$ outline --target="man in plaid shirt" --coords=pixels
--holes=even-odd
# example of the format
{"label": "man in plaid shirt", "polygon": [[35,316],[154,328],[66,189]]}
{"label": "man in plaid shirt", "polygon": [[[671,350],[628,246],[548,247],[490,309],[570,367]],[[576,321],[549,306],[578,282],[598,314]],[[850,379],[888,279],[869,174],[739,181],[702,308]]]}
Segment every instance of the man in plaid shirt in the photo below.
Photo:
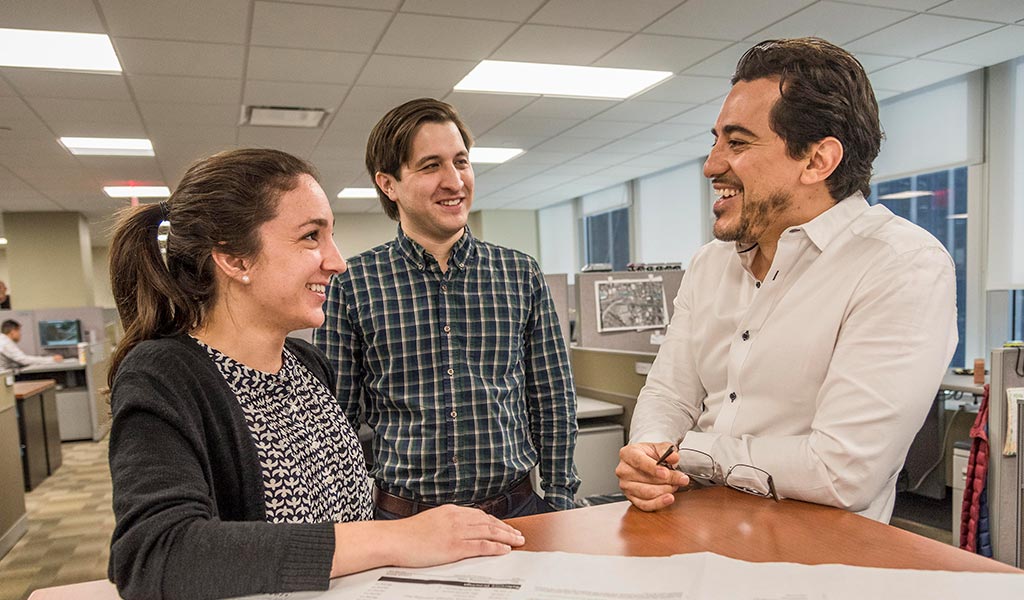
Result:
{"label": "man in plaid shirt", "polygon": [[[399,222],[397,239],[350,259],[347,272],[335,277],[327,290],[326,322],[314,335],[314,341],[338,367],[338,399],[353,424],[365,422],[373,429],[374,476],[377,518],[402,518],[443,503],[474,505],[502,519],[571,507],[579,481],[572,460],[577,430],[573,379],[550,293],[536,261],[523,253],[475,240],[466,224],[473,198],[474,174],[468,155],[473,139],[452,106],[437,100],[419,98],[392,109],[374,128],[367,143],[366,162],[386,214]],[[544,499],[530,488],[530,472],[539,463]]]}

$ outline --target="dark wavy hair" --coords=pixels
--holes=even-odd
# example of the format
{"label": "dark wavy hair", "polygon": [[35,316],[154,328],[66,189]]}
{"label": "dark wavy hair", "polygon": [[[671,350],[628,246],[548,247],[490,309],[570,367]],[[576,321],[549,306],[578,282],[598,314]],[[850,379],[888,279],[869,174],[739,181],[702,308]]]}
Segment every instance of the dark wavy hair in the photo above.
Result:
{"label": "dark wavy hair", "polygon": [[409,161],[412,148],[412,142],[421,125],[425,123],[441,123],[452,122],[457,128],[467,149],[472,147],[473,139],[468,127],[464,124],[454,107],[442,101],[430,98],[419,98],[405,103],[392,109],[375,125],[368,138],[365,156],[365,165],[373,182],[383,209],[389,218],[396,221],[400,218],[397,206],[376,183],[376,173],[381,172],[392,176],[399,180],[401,166]]}
{"label": "dark wavy hair", "polygon": [[[237,257],[256,257],[261,249],[259,226],[275,217],[280,197],[297,186],[299,177],[305,173],[317,179],[317,171],[308,162],[283,152],[270,149],[237,149],[216,154],[192,164],[167,201],[122,209],[113,230],[109,262],[112,291],[125,332],[113,355],[107,381],[112,385],[119,365],[131,349],[144,340],[181,334],[200,326],[217,298],[215,267],[211,255],[214,248]],[[157,237],[163,220],[170,223],[166,246],[166,263]]]}
{"label": "dark wavy hair", "polygon": [[861,64],[850,53],[820,38],[809,37],[763,41],[748,50],[738,62],[732,83],[767,78],[778,78],[781,97],[771,110],[769,123],[772,130],[786,142],[788,154],[794,159],[803,157],[811,144],[831,135],[840,141],[844,151],[842,161],[826,181],[831,196],[838,201],[857,191],[869,196],[872,164],[879,151],[883,134],[878,114],[878,106],[869,80]]}

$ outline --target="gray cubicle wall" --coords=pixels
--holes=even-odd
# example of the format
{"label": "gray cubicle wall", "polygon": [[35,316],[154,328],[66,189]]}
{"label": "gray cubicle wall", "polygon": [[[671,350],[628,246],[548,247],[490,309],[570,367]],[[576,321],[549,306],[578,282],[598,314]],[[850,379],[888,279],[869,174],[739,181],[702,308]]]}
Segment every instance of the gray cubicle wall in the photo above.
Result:
{"label": "gray cubicle wall", "polygon": [[596,292],[596,282],[610,280],[625,280],[655,278],[660,278],[665,295],[668,314],[670,319],[674,311],[674,302],[684,271],[680,270],[666,270],[664,271],[624,271],[580,273],[575,277],[576,313],[579,346],[585,348],[594,348],[635,352],[656,353],[660,345],[651,342],[652,334],[665,334],[665,329],[654,329],[598,332],[598,316],[595,298]]}
{"label": "gray cubicle wall", "polygon": [[1019,518],[1018,510],[1023,482],[1019,481],[1019,459],[1022,448],[1018,447],[1016,456],[1003,456],[1007,424],[1007,388],[1024,387],[1024,376],[1018,375],[1018,369],[1024,369],[1024,349],[1010,348],[1000,348],[992,351],[990,366],[990,385],[988,435],[990,447],[989,454],[988,496],[990,530],[994,558],[1002,562],[1020,567],[1021,561],[1019,542],[1020,530],[1024,525]]}
{"label": "gray cubicle wall", "polygon": [[563,273],[556,274],[545,274],[544,276],[550,290],[555,309],[561,328],[567,351],[570,345],[570,334],[571,330],[570,321],[570,312],[568,275]]}

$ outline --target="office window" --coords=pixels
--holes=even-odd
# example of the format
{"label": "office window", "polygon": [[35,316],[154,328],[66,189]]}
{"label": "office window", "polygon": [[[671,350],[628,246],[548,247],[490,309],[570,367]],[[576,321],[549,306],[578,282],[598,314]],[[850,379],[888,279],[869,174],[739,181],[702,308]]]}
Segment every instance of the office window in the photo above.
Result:
{"label": "office window", "polygon": [[615,270],[624,270],[630,261],[629,218],[629,207],[612,210],[583,217],[584,249],[585,264],[606,263],[611,264]]}
{"label": "office window", "polygon": [[967,167],[960,167],[951,169],[874,183],[869,202],[883,204],[896,214],[905,218],[927,230],[943,243],[953,259],[956,271],[957,312],[959,341],[950,365],[962,367],[965,363],[967,261]]}
{"label": "office window", "polygon": [[1012,290],[1010,293],[1010,332],[1008,338],[1010,340],[1024,340],[1024,290]]}

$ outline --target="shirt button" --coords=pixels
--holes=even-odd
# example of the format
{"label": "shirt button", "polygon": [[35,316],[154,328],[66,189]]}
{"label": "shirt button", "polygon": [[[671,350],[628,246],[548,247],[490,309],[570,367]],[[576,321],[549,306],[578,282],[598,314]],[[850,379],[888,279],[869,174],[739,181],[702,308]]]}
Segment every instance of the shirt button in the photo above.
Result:
{"label": "shirt button", "polygon": [[443,327],[443,331],[446,333],[450,333],[451,329],[450,326],[446,325]]}
{"label": "shirt button", "polygon": [[457,417],[457,412],[454,410],[452,410],[450,414],[451,417],[453,418]]}
{"label": "shirt button", "polygon": [[447,370],[447,374],[450,376],[452,376],[454,374],[454,370],[450,368]]}
{"label": "shirt button", "polygon": [[733,392],[729,394],[730,401],[733,402],[736,400],[737,396],[738,395],[734,392]]}
{"label": "shirt button", "polygon": [[453,457],[452,462],[454,464],[458,464],[458,462],[457,457]]}
{"label": "shirt button", "polygon": [[745,341],[749,340],[750,336],[749,331],[744,331],[741,336],[743,341]]}
{"label": "shirt button", "polygon": [[761,282],[759,281],[755,283],[755,287],[758,288],[762,287],[761,286]]}
{"label": "shirt button", "polygon": [[447,287],[446,285],[442,285],[441,287],[441,291],[443,292],[447,292]]}

